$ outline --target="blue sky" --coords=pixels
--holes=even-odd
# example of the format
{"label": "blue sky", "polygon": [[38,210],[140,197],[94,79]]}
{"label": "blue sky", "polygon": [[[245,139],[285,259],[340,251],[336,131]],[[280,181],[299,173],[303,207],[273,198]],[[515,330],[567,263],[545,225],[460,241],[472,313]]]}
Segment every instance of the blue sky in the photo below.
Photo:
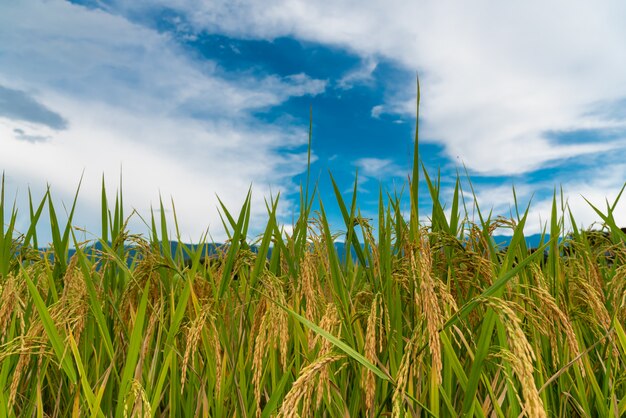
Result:
{"label": "blue sky", "polygon": [[[231,208],[237,211],[251,183],[253,188],[253,227],[258,233],[265,218],[264,198],[282,192],[281,219],[288,227],[297,208],[299,186],[305,172],[309,109],[313,109],[313,179],[319,179],[321,196],[334,224],[340,226],[327,171],[331,170],[348,200],[356,169],[360,170],[359,206],[366,216],[375,214],[379,187],[392,191],[403,187],[409,173],[415,125],[415,75],[419,72],[422,88],[420,127],[420,155],[432,175],[441,168],[444,199],[450,195],[456,172],[468,168],[481,206],[507,216],[513,200],[512,184],[522,204],[534,197],[527,233],[538,232],[548,216],[554,188],[563,187],[571,209],[584,227],[598,220],[581,195],[598,204],[615,197],[626,179],[626,24],[626,6],[621,2],[554,2],[549,8],[537,0],[515,5],[485,1],[465,2],[347,1],[108,1],[26,0],[0,4],[0,169],[5,172],[9,196],[17,196],[22,229],[27,225],[27,188],[40,197],[49,183],[56,201],[68,204],[84,171],[76,224],[98,234],[101,175],[114,193],[121,170],[127,207],[145,216],[160,197],[174,200],[183,235],[194,242],[207,227],[216,241],[225,237],[216,211],[217,195]],[[137,216],[129,223],[132,230],[145,231]],[[626,206],[621,206],[618,221],[626,226]]]}

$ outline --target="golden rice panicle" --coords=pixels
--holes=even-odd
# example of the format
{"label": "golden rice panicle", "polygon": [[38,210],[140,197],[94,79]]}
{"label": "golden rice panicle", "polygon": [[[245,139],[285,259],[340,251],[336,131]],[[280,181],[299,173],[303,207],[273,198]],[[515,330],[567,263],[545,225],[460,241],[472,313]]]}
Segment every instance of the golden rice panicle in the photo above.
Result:
{"label": "golden rice panicle", "polygon": [[[380,295],[376,295],[371,303],[371,307],[366,326],[365,347],[364,349],[366,358],[375,365],[377,361],[377,347],[376,328],[379,323],[378,319],[378,315]],[[375,390],[375,377],[372,371],[363,368],[361,378],[361,387],[364,391],[366,408],[370,412],[374,406]],[[378,333],[382,334],[382,328],[380,328]],[[380,315],[382,318],[382,313]]]}
{"label": "golden rice panicle", "polygon": [[596,290],[603,298],[603,292],[604,288],[602,275],[600,271],[600,265],[598,256],[596,255],[588,265],[588,270],[587,268],[588,276],[588,281]]}
{"label": "golden rice panicle", "polygon": [[[48,350],[48,340],[44,333],[43,327],[40,322],[35,322],[28,330],[25,336],[21,336],[14,339],[8,343],[3,345],[0,354],[0,359],[4,360],[12,355],[19,354],[18,362],[12,374],[9,395],[7,402],[9,410],[16,401],[19,388],[23,377],[29,374],[29,369],[32,356],[39,354],[39,361],[41,362],[44,356],[50,356],[51,354]],[[26,379],[25,381],[26,385],[30,379]]]}
{"label": "golden rice panicle", "polygon": [[[165,263],[161,255],[150,249],[147,243],[140,241],[140,251],[142,255],[140,260],[132,271],[132,274],[121,296],[118,306],[119,314],[114,324],[114,329],[116,337],[124,346],[128,343],[125,329],[132,329],[132,323],[142,292],[148,282],[152,283],[151,284],[149,291],[155,293],[155,300],[159,298],[157,285],[160,281],[160,277],[158,271],[158,266]],[[148,306],[154,305],[149,303]]]}
{"label": "golden rice panicle", "polygon": [[421,238],[418,256],[411,253],[412,268],[414,276],[416,272],[419,276],[419,285],[422,307],[422,313],[425,318],[429,341],[429,350],[431,354],[433,372],[435,373],[436,382],[440,384],[442,379],[441,374],[442,366],[440,337],[439,330],[443,324],[443,319],[438,299],[435,290],[436,285],[432,273],[432,258],[430,246],[427,235],[424,233]]}
{"label": "golden rice panicle", "polygon": [[[324,230],[321,219],[321,215],[319,214],[308,221],[308,234],[307,236],[310,242],[311,247],[308,252],[314,253],[322,271],[330,271],[330,264],[329,255],[325,246],[323,229]],[[281,260],[287,262],[282,257]],[[285,267],[285,272],[289,268]]]}
{"label": "golden rice panicle", "polygon": [[67,331],[71,332],[77,343],[79,342],[84,328],[89,310],[89,301],[85,279],[81,270],[77,265],[78,257],[74,256],[71,260],[64,277],[64,285],[62,294],[58,304],[52,308],[52,315],[56,322],[65,324]]}
{"label": "golden rice panicle", "polygon": [[477,288],[479,289],[484,287],[485,283],[492,283],[493,270],[492,267],[492,262],[489,258],[465,248],[460,248],[454,255],[451,261],[453,274],[455,278],[455,286],[450,289],[451,293],[456,300],[466,300],[472,291]]}
{"label": "golden rice panicle", "polygon": [[389,316],[388,311],[382,297],[379,297],[379,303],[380,305],[379,310],[380,314],[379,315],[379,353],[383,351],[384,345],[383,345],[386,337],[386,333],[391,329],[391,325]]}
{"label": "golden rice panicle", "polygon": [[523,409],[522,413],[526,416],[532,418],[540,418],[548,416],[546,412],[536,387],[532,374],[529,374],[527,368],[528,367],[524,360],[508,350],[502,350],[498,355],[507,361],[514,373],[518,376],[524,399],[522,401],[516,393],[516,395]]}
{"label": "golden rice panicle", "polygon": [[[281,406],[278,417],[285,418],[294,418],[302,416],[312,416],[312,404],[313,395],[319,391],[321,377],[319,373],[332,363],[343,358],[343,355],[328,355],[319,358],[301,370],[300,374],[285,397]],[[297,412],[301,409],[301,415]]]}
{"label": "golden rice panicle", "polygon": [[[329,303],[325,314],[320,324],[321,328],[339,338],[341,331],[341,323],[338,312],[334,304]],[[328,366],[319,369],[319,386],[316,395],[316,403],[319,408],[324,396],[330,396],[330,371]],[[318,334],[317,339],[321,339],[321,346],[317,357],[324,357],[330,355],[333,348],[332,343]]]}
{"label": "golden rice panicle", "polygon": [[422,324],[418,323],[411,338],[405,347],[404,352],[397,374],[395,387],[392,398],[392,417],[397,418],[403,417],[405,412],[404,405],[406,395],[407,387],[411,384],[411,380],[418,375],[418,371],[421,366],[421,362],[424,351],[418,352],[418,348],[423,342]]}
{"label": "golden rice panicle", "polygon": [[[58,301],[49,307],[50,316],[58,329],[64,329],[67,335],[72,335],[78,344],[83,331],[89,309],[86,285],[82,274],[77,266],[77,257],[73,257],[70,261],[63,279],[63,291]],[[49,341],[41,321],[37,315],[32,314],[30,325],[24,336],[20,338],[20,356],[15,371],[13,373],[8,402],[10,406],[14,403],[22,376],[29,365],[33,352],[39,352],[39,364],[48,353],[46,350],[49,346]],[[39,284],[47,282],[47,278],[42,276],[34,282]],[[66,350],[69,350],[69,345],[66,345]],[[36,269],[30,273],[37,273]]]}
{"label": "golden rice panicle", "polygon": [[458,311],[458,306],[456,300],[450,291],[450,288],[443,281],[439,280],[434,280],[435,288],[439,296],[442,307],[446,315],[451,315],[457,311]]}
{"label": "golden rice panicle", "polygon": [[362,228],[365,240],[372,255],[373,264],[372,267],[373,271],[380,277],[380,256],[378,247],[376,244],[376,240],[373,234],[373,228],[368,219],[359,216],[355,220]]}
{"label": "golden rice panicle", "polygon": [[[601,336],[609,332],[611,328],[611,317],[605,304],[604,299],[603,292],[599,292],[596,288],[582,278],[577,278],[574,285],[578,288],[576,293],[579,304],[587,308],[587,314],[591,317],[590,326],[595,321],[596,326],[589,327],[595,332],[597,336]],[[609,339],[611,347],[611,353],[616,359],[619,355],[619,351],[614,339]]]}
{"label": "golden rice panicle", "polygon": [[[554,297],[543,287],[532,287],[528,289],[538,300],[538,305],[536,305],[536,312],[542,316],[541,320],[547,324],[552,324],[556,323],[557,326],[547,326],[551,340],[557,338],[557,330],[561,332],[565,337],[565,341],[569,350],[570,358],[576,358],[580,353],[578,342],[571,322],[569,318],[562,309],[559,308]],[[553,349],[553,360],[558,359],[558,349]],[[580,359],[578,364],[583,365]],[[584,369],[581,368],[582,372],[584,376]]]}
{"label": "golden rice panicle", "polygon": [[321,311],[322,302],[319,297],[323,294],[320,284],[317,267],[318,259],[317,254],[306,250],[300,266],[300,291],[305,303],[305,317],[311,321],[318,322]]}
{"label": "golden rice panicle", "polygon": [[13,373],[9,394],[9,397],[7,401],[7,407],[10,411],[15,402],[18,389],[22,376],[28,367],[30,360],[30,353],[26,352],[26,348],[24,345],[24,339],[22,339],[22,348],[17,365]]}
{"label": "golden rice panicle", "polygon": [[191,324],[187,333],[185,353],[184,354],[181,372],[181,393],[183,392],[186,380],[186,374],[190,358],[192,363],[199,343],[202,331],[204,328],[208,318],[213,316],[210,315],[211,309],[210,304],[205,304],[198,315]]}
{"label": "golden rice panicle", "polygon": [[261,406],[261,380],[263,372],[264,360],[269,349],[269,339],[268,325],[269,311],[266,311],[255,339],[254,346],[253,362],[252,366],[253,372],[253,380],[254,392],[256,407],[256,415],[258,418],[261,414],[260,404]]}
{"label": "golden rice panicle", "polygon": [[[320,327],[326,331],[334,335],[341,333],[337,331],[341,324],[341,320],[340,320],[336,305],[332,303],[328,303],[326,307],[325,313],[320,322]],[[319,352],[321,357],[327,354],[332,350],[333,346],[331,342],[317,334],[316,334],[310,345],[310,351],[319,342],[321,342],[321,347]]]}
{"label": "golden rice panicle", "polygon": [[523,408],[527,416],[540,418],[547,417],[547,415],[533,376],[534,370],[533,363],[535,359],[535,354],[522,328],[522,323],[520,319],[513,308],[516,304],[497,298],[488,298],[484,300],[488,306],[492,307],[499,317],[505,329],[510,350],[512,356],[505,356],[519,380],[524,400]]}
{"label": "golden rice panicle", "polygon": [[[290,339],[288,321],[289,317],[287,312],[286,312],[276,304],[272,304],[271,314],[271,320],[274,328],[276,345],[278,346],[280,354],[280,361],[284,370],[288,364],[287,354],[288,356],[289,342],[289,337]],[[273,295],[283,306],[287,306],[286,295],[279,286],[281,284],[276,277],[276,293]]]}
{"label": "golden rice panicle", "polygon": [[[47,346],[47,340],[43,326],[36,312],[31,315],[30,322],[28,325],[24,324],[22,318],[22,325],[23,331],[21,335],[9,342],[10,345],[14,347],[19,354],[18,362],[12,374],[11,383],[7,403],[9,410],[15,402],[20,383],[24,374],[27,370],[34,352],[39,351],[41,358],[46,354],[44,350]],[[9,345],[5,344],[2,348],[7,351],[7,353],[11,351]],[[52,309],[58,309],[58,304]],[[54,311],[51,314],[54,320]],[[19,349],[16,343],[19,341]],[[0,353],[5,354],[1,350]]]}
{"label": "golden rice panicle", "polygon": [[602,328],[604,332],[609,330],[611,323],[610,315],[605,305],[602,292],[598,291],[596,287],[592,286],[588,281],[585,276],[579,276],[572,280],[575,287],[577,299],[577,302],[588,308],[590,314],[594,316],[597,321]]}
{"label": "golden rice panicle", "polygon": [[214,392],[216,399],[220,396],[221,392],[222,370],[222,364],[223,352],[220,340],[218,334],[217,330],[213,324],[213,330],[212,334],[214,354],[215,358],[215,385]]}
{"label": "golden rice panicle", "polygon": [[[152,416],[151,406],[146,393],[140,382],[133,378],[131,386],[131,390],[124,402],[124,418],[133,417],[133,418],[137,417],[148,418]],[[132,408],[129,413],[130,405]]]}
{"label": "golden rice panicle", "polygon": [[257,303],[256,308],[252,317],[252,321],[249,332],[252,343],[248,345],[248,351],[247,355],[252,357],[255,347],[254,342],[258,336],[261,332],[261,328],[264,320],[267,309],[268,302],[266,298],[261,297]]}
{"label": "golden rice panicle", "polygon": [[267,356],[270,349],[278,350],[280,362],[284,370],[287,366],[287,355],[289,338],[288,317],[286,312],[273,301],[276,301],[284,306],[287,305],[286,297],[282,289],[282,284],[279,279],[273,275],[268,273],[262,280],[270,299],[268,300],[263,297],[260,303],[265,303],[265,312],[255,339],[254,346],[253,363],[252,367],[254,371],[253,376],[253,382],[255,399],[257,406],[257,415],[260,415],[261,389],[261,382],[264,360]]}
{"label": "golden rice panicle", "polygon": [[608,284],[609,296],[609,301],[612,307],[616,317],[616,319],[622,323],[626,323],[626,265],[622,265],[617,268],[614,276]]}
{"label": "golden rice panicle", "polygon": [[15,311],[17,318],[23,322],[22,296],[19,288],[17,279],[15,275],[10,273],[0,289],[0,344],[4,340],[8,328],[11,323],[11,319]]}
{"label": "golden rice panicle", "polygon": [[164,303],[160,302],[157,302],[157,306],[154,307],[153,312],[149,319],[148,326],[146,330],[140,353],[140,358],[143,359],[148,355],[149,347],[156,329],[156,324],[160,321]]}

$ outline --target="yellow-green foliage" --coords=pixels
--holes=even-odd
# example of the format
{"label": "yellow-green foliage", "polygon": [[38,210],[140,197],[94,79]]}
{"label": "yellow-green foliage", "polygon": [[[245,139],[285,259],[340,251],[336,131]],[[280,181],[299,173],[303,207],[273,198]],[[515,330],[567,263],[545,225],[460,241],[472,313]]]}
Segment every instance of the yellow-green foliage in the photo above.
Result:
{"label": "yellow-green foliage", "polygon": [[[323,207],[314,215],[306,202],[291,237],[281,232],[275,218],[276,201],[269,207],[267,229],[256,241],[248,239],[249,195],[237,219],[222,207],[231,240],[208,262],[200,263],[201,252],[181,245],[175,254],[160,243],[168,240],[164,218],[160,236],[155,226],[149,238],[128,235],[119,195],[114,210],[109,211],[103,187],[103,251],[84,251],[85,244],[76,243],[71,227],[59,227],[48,193],[32,214],[33,226],[46,206],[51,215],[54,241],[50,254],[37,253],[35,228],[20,236],[14,230],[16,211],[3,224],[0,246],[0,417],[49,416],[209,416],[444,416],[620,416],[626,412],[626,274],[624,237],[613,222],[611,210],[603,216],[612,233],[599,240],[577,230],[562,241],[563,215],[552,220],[547,260],[527,250],[521,232],[526,218],[486,220],[474,225],[458,213],[446,219],[435,194],[431,225],[414,227],[401,215],[399,200],[381,198],[376,239],[368,221],[356,215],[354,201],[349,210],[337,192],[337,202],[345,217],[345,235],[353,249],[340,261]],[[497,226],[511,228],[515,236],[506,252],[498,251],[490,238]],[[71,242],[80,248],[70,260],[66,258]]]}
{"label": "yellow-green foliage", "polygon": [[[477,206],[471,209],[479,221],[469,222],[458,179],[447,216],[439,199],[439,186],[423,173],[433,207],[428,226],[419,222],[418,199],[419,164],[417,132],[410,188],[410,216],[405,219],[399,198],[380,196],[376,230],[356,210],[356,181],[352,201],[348,207],[332,178],[348,249],[345,261],[339,258],[322,201],[314,214],[308,180],[301,196],[300,215],[291,235],[283,234],[275,218],[277,201],[270,202],[266,231],[256,239],[249,237],[250,193],[236,218],[222,205],[222,215],[230,240],[208,261],[200,263],[203,247],[192,249],[180,243],[173,255],[162,203],[159,229],[153,215],[150,237],[133,236],[127,231],[121,192],[111,211],[103,183],[101,251],[87,251],[84,243],[77,242],[71,225],[76,198],[65,227],[59,224],[49,191],[37,206],[30,204],[31,226],[22,236],[15,231],[16,209],[5,219],[4,179],[0,199],[0,417],[96,417],[222,417],[471,416],[484,417],[599,416],[616,417],[626,414],[626,236],[615,224],[612,204],[604,214],[595,208],[610,234],[600,235],[578,231],[566,207],[559,212],[555,198],[547,243],[533,253],[526,248],[523,231],[528,211],[514,219],[485,219]],[[47,208],[54,243],[48,253],[38,250],[36,225]],[[492,236],[497,227],[509,228],[514,236],[506,252],[494,247]],[[566,236],[563,228],[566,212],[575,230]],[[68,261],[69,246],[78,248]]]}

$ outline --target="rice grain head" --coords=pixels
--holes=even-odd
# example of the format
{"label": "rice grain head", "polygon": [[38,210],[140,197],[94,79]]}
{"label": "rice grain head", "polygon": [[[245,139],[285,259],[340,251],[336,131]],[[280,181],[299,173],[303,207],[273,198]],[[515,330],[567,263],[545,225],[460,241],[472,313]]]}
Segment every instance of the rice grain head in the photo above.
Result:
{"label": "rice grain head", "polygon": [[181,395],[183,392],[186,380],[186,376],[189,360],[193,361],[194,356],[201,336],[202,331],[204,328],[208,318],[211,317],[211,306],[207,304],[202,307],[202,309],[196,318],[195,318],[190,327],[187,334],[185,353],[184,354],[181,373]]}
{"label": "rice grain head", "polygon": [[590,312],[594,315],[605,333],[609,330],[611,323],[610,315],[605,304],[603,294],[600,292],[586,280],[584,276],[579,276],[572,281],[575,285],[576,291],[577,289],[578,302],[588,307]]}
{"label": "rice grain head", "polygon": [[622,265],[617,268],[613,277],[608,285],[609,293],[609,300],[616,316],[616,319],[622,323],[626,323],[626,265]]}
{"label": "rice grain head", "polygon": [[21,306],[22,304],[20,295],[18,289],[16,276],[10,272],[3,285],[0,288],[0,344],[4,340],[8,328],[11,322],[11,318],[16,310],[21,310]]}
{"label": "rice grain head", "polygon": [[[553,349],[553,364],[558,365],[561,360],[560,356],[558,355],[560,351],[556,345],[556,339],[561,335],[565,335],[565,342],[569,351],[569,359],[577,357],[580,353],[578,342],[571,322],[569,318],[562,309],[558,306],[554,297],[543,287],[528,286],[524,286],[528,293],[538,300],[529,299],[529,303],[533,305],[534,310],[539,317],[539,321],[533,321],[533,325],[538,329],[545,328]],[[585,371],[582,365],[582,359],[579,359],[578,363],[581,367],[581,373],[585,376]]]}
{"label": "rice grain head", "polygon": [[[377,311],[378,311],[380,304],[380,295],[376,295],[373,300],[371,306],[370,313],[367,320],[365,342],[365,357],[371,362],[375,364],[377,361],[377,345],[376,330],[377,324],[379,324]],[[367,411],[371,411],[374,405],[376,383],[373,372],[364,368],[361,377],[361,386],[365,394],[365,402]],[[379,327],[379,334],[382,333],[382,328]]]}
{"label": "rice grain head", "polygon": [[[339,337],[341,333],[341,323],[337,309],[335,305],[330,302],[327,306],[326,312],[320,324],[320,327],[336,337]],[[319,369],[319,384],[318,389],[316,392],[316,403],[318,408],[320,406],[324,396],[329,397],[330,395],[330,371],[328,366]],[[317,334],[316,337],[316,341],[321,341],[321,346],[317,357],[324,357],[330,355],[334,347],[331,342]]]}
{"label": "rice grain head", "polygon": [[319,386],[318,384],[320,379],[319,373],[332,363],[344,358],[344,355],[329,355],[319,358],[301,370],[300,374],[285,397],[282,404],[278,417],[283,418],[292,418],[301,417],[297,410],[301,409],[302,416],[313,416],[311,409],[313,396]]}
{"label": "rice grain head", "polygon": [[[125,400],[123,413],[125,418],[131,417],[136,418],[136,417],[149,418],[152,416],[151,406],[146,393],[140,382],[133,378],[131,385],[131,390]],[[131,412],[129,416],[129,410],[132,405]]]}
{"label": "rice grain head", "polygon": [[415,281],[415,271],[419,276],[419,287],[421,296],[422,312],[425,318],[429,341],[429,350],[431,354],[433,373],[434,371],[437,384],[441,384],[441,372],[442,366],[439,330],[443,324],[443,319],[437,296],[435,292],[435,280],[432,274],[432,259],[429,242],[426,234],[423,233],[417,257],[411,252],[411,258],[412,268]]}
{"label": "rice grain head", "polygon": [[407,389],[409,385],[413,386],[411,380],[418,375],[418,370],[423,366],[421,364],[424,351],[418,352],[418,348],[423,342],[422,323],[418,322],[411,338],[405,347],[403,356],[397,373],[396,382],[396,386],[393,393],[392,400],[392,418],[402,418],[405,413],[404,405]]}
{"label": "rice grain head", "polygon": [[269,297],[267,300],[263,295],[261,303],[265,303],[265,311],[254,342],[253,365],[253,382],[255,399],[257,407],[256,415],[260,415],[261,393],[261,382],[263,371],[264,361],[268,354],[270,349],[278,350],[280,363],[284,370],[287,366],[287,355],[289,339],[288,314],[279,306],[272,301],[275,300],[284,306],[287,305],[285,293],[282,289],[282,284],[277,277],[269,273],[262,279]]}
{"label": "rice grain head", "polygon": [[314,322],[318,322],[321,309],[321,303],[320,296],[324,294],[320,286],[320,280],[318,276],[317,265],[317,258],[316,253],[310,252],[305,252],[304,256],[300,265],[300,289],[301,295],[305,302],[305,317]]}
{"label": "rice grain head", "polygon": [[541,418],[547,417],[547,415],[541,399],[533,376],[534,370],[533,363],[535,359],[535,354],[523,331],[521,320],[515,312],[513,303],[497,298],[484,298],[485,304],[493,309],[498,314],[506,332],[508,342],[512,356],[504,357],[509,361],[512,368],[520,381],[522,392],[524,399],[524,410],[527,416]]}

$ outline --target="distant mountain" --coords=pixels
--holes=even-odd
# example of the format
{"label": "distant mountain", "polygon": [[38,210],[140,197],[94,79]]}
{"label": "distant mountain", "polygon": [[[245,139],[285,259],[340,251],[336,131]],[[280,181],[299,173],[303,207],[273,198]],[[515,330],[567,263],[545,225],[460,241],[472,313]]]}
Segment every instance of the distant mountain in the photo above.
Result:
{"label": "distant mountain", "polygon": [[[533,234],[525,237],[526,244],[528,248],[534,248],[539,247],[541,240],[542,234]],[[498,235],[493,237],[494,242],[500,247],[505,248],[509,246],[512,240],[512,236],[502,236]],[[544,243],[550,239],[550,237],[547,233],[544,237]]]}
{"label": "distant mountain", "polygon": [[[337,252],[338,257],[341,262],[345,262],[348,250],[345,242],[335,242],[334,246]],[[219,243],[211,243],[209,244],[204,244],[203,256],[208,255],[216,254],[223,244]],[[534,248],[538,247],[541,241],[541,234],[534,234],[525,237],[528,248]],[[499,236],[493,236],[494,242],[501,248],[506,248],[512,240],[512,236]],[[86,247],[82,250],[87,254],[91,254],[102,251],[103,247],[99,241]],[[174,241],[170,241],[169,245],[170,255],[175,256],[179,250],[180,243]],[[128,252],[129,262],[133,259],[136,254],[135,246],[127,245],[126,248]],[[190,251],[195,252],[200,248],[200,244],[184,244]],[[77,252],[74,248],[70,248],[68,252],[68,260]],[[356,252],[352,246],[350,249],[352,260],[357,258]],[[188,255],[183,249],[183,255],[184,259],[189,259]],[[253,245],[250,249],[255,252],[259,249]],[[550,236],[544,235],[544,241],[548,240]],[[268,256],[271,256],[271,247]],[[43,251],[47,249],[40,249]]]}
{"label": "distant mountain", "polygon": [[[101,242],[95,242],[94,244],[84,247],[83,250],[86,254],[92,254],[96,252],[101,252],[104,248]],[[219,247],[224,244],[204,244],[203,255],[211,255],[217,253]],[[174,241],[170,241],[169,246],[171,256],[175,256],[179,250],[180,243]],[[133,258],[137,253],[136,246],[132,245],[126,245],[125,247],[128,252],[129,258]],[[190,251],[195,252],[202,245],[196,244],[184,244]],[[68,251],[68,259],[72,257],[76,253],[76,249],[70,248]],[[182,249],[184,259],[188,259],[189,258],[188,254]],[[253,251],[257,250],[253,247]]]}

